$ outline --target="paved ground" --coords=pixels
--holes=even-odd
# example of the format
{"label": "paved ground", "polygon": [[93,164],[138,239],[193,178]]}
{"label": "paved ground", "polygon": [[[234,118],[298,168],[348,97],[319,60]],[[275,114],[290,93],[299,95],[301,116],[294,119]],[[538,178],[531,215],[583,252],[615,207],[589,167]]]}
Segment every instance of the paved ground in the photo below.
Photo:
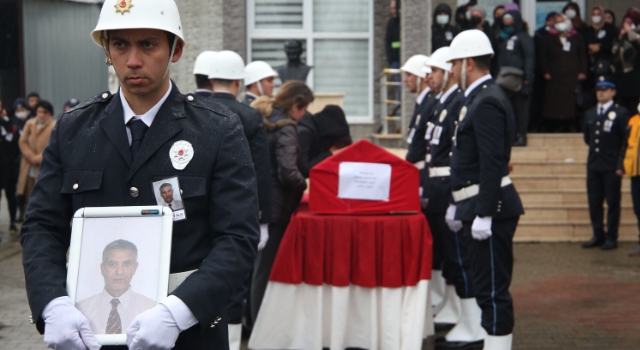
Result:
{"label": "paved ground", "polygon": [[[514,334],[514,349],[528,350],[571,349],[615,350],[640,349],[640,258],[627,257],[627,252],[634,244],[622,244],[617,251],[583,250],[576,244],[516,244],[515,249],[516,260],[512,290],[516,313],[516,328]],[[16,238],[8,237],[8,217],[6,213],[6,202],[2,200],[0,214],[0,322],[0,350],[45,349],[42,338],[28,321],[29,310],[25,292],[20,250]],[[433,337],[425,341],[424,350],[433,349]]]}

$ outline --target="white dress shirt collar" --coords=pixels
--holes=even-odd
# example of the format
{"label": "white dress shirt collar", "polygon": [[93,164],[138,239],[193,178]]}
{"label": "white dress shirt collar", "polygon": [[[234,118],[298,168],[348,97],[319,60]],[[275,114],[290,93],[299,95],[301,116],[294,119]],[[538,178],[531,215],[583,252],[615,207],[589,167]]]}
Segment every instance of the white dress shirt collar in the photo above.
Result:
{"label": "white dress shirt collar", "polygon": [[255,99],[256,99],[260,96],[258,96],[252,93],[247,91],[246,94],[247,95]]}
{"label": "white dress shirt collar", "polygon": [[599,103],[598,104],[597,109],[597,113],[599,116],[601,107],[602,107],[602,111],[603,113],[605,112],[613,105],[614,101],[612,100],[607,103],[603,105]]}
{"label": "white dress shirt collar", "polygon": [[168,97],[172,89],[172,82],[170,81],[169,87],[167,91],[157,104],[152,107],[152,108],[142,115],[137,115],[133,112],[124,96],[121,88],[119,92],[120,98],[122,103],[124,115],[124,120],[125,126],[132,118],[141,119],[149,128],[162,105]]}
{"label": "white dress shirt collar", "polygon": [[481,84],[490,79],[492,79],[492,76],[489,74],[486,75],[478,79],[471,84],[465,91],[465,97],[468,97],[473,90]]}
{"label": "white dress shirt collar", "polygon": [[117,298],[122,306],[122,308],[126,309],[132,306],[130,302],[131,302],[131,286],[129,286],[129,287],[125,293],[118,297],[115,297],[111,296],[104,288],[101,294],[101,305],[105,305],[106,306],[111,307],[111,303],[110,305],[112,299]]}
{"label": "white dress shirt collar", "polygon": [[447,100],[450,95],[457,89],[458,89],[458,85],[456,84],[455,84],[447,90],[440,98],[440,103],[444,104]]}
{"label": "white dress shirt collar", "polygon": [[427,94],[429,93],[430,89],[428,86],[427,88],[422,91],[419,95],[416,101],[416,102],[419,106],[423,101]]}
{"label": "white dress shirt collar", "polygon": [[198,88],[200,89],[196,89],[195,93],[202,92],[208,93],[212,93],[213,91],[208,89],[204,89]]}

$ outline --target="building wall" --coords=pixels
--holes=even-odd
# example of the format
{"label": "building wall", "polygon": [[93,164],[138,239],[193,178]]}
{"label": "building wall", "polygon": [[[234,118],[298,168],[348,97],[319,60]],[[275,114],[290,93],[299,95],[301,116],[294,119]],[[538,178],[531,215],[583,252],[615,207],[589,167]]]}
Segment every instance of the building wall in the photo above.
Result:
{"label": "building wall", "polygon": [[246,62],[247,56],[247,12],[246,1],[226,0],[223,3],[223,48],[226,50],[230,50],[239,53]]}

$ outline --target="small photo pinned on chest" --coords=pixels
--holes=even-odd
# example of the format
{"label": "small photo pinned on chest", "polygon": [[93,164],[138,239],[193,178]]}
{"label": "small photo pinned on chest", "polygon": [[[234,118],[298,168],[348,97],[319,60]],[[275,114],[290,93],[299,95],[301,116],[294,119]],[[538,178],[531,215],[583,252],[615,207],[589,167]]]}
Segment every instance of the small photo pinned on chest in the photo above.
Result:
{"label": "small photo pinned on chest", "polygon": [[182,198],[178,177],[172,177],[153,182],[152,181],[153,191],[158,205],[161,206],[167,207],[173,211],[173,221],[177,221],[186,220],[186,216],[185,207]]}

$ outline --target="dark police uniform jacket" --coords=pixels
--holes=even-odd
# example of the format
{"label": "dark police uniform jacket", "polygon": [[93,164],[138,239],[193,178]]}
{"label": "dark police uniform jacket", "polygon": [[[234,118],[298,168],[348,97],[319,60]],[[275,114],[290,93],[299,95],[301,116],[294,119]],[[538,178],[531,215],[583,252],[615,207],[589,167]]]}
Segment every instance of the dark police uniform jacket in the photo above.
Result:
{"label": "dark police uniform jacket", "polygon": [[252,102],[256,100],[257,98],[256,96],[250,93],[245,93],[245,96],[243,100],[242,99],[242,103],[248,106],[250,106]]}
{"label": "dark police uniform jacket", "polygon": [[629,113],[626,108],[614,103],[600,116],[598,114],[598,105],[591,108],[585,113],[584,141],[589,147],[587,169],[597,171],[615,171],[619,169],[623,169],[622,162],[625,152],[625,143],[629,118]]}
{"label": "dark police uniform jacket", "polygon": [[425,139],[425,135],[427,130],[427,122],[429,121],[432,112],[438,102],[434,93],[429,91],[419,105],[417,104],[409,126],[409,135],[407,139],[408,147],[408,151],[406,156],[406,160],[412,163],[416,163],[421,161],[425,161],[426,156],[428,152],[427,150],[428,144]]}
{"label": "dark police uniform jacket", "polygon": [[[197,269],[173,293],[187,305],[200,323],[181,333],[174,349],[228,349],[226,310],[231,292],[239,288],[252,267],[256,254],[259,234],[256,180],[249,149],[239,117],[212,100],[191,95],[182,95],[174,84],[169,96],[158,112],[141,145],[136,158],[132,161],[124,120],[122,103],[118,95],[102,94],[88,100],[62,116],[53,130],[49,144],[45,150],[37,183],[32,193],[21,234],[27,293],[33,317],[39,331],[44,332],[44,323],[41,314],[45,305],[55,298],[66,295],[66,254],[70,241],[70,222],[76,210],[86,207],[157,205],[151,182],[174,176],[178,176],[187,220],[174,222],[173,231],[170,272],[175,273]],[[184,170],[175,170],[169,156],[172,145],[181,139],[193,144],[194,156]]]}
{"label": "dark police uniform jacket", "polygon": [[256,172],[259,204],[259,217],[260,223],[269,223],[271,216],[271,187],[270,176],[271,172],[270,167],[267,139],[267,135],[262,116],[257,110],[237,101],[234,96],[228,93],[215,92],[211,93],[203,92],[196,92],[195,94],[200,96],[211,97],[214,101],[224,105],[229,108],[232,112],[238,115],[243,126],[245,135],[248,141],[254,166]]}
{"label": "dark police uniform jacket", "polygon": [[465,99],[458,116],[457,130],[454,134],[455,140],[452,148],[451,167],[451,183],[452,191],[456,191],[474,184],[479,184],[479,194],[456,204],[456,220],[473,221],[476,216],[498,219],[507,219],[522,215],[524,211],[518,194],[513,184],[501,188],[501,178],[509,174],[510,152],[515,133],[514,116],[510,103],[501,88],[491,79],[477,86]]}
{"label": "dark police uniform jacket", "polygon": [[[449,167],[450,165],[452,138],[453,134],[461,106],[464,100],[464,94],[461,89],[457,88],[447,97],[444,103],[438,102],[434,111],[430,123],[433,125],[430,137],[429,144],[431,159],[428,168]],[[451,195],[450,176],[448,176],[430,178],[431,181],[421,181],[429,184],[423,190],[423,197],[429,199],[426,211],[436,213],[445,213],[448,207]],[[422,173],[422,176],[429,177],[429,170]]]}

